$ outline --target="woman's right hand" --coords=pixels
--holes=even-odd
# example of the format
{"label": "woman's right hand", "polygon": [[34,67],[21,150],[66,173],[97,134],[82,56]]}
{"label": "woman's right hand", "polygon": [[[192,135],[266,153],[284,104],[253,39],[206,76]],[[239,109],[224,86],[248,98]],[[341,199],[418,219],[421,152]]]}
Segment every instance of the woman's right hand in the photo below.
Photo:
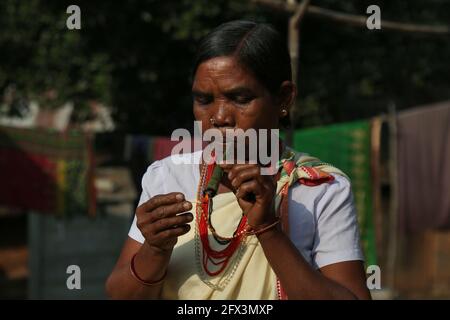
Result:
{"label": "woman's right hand", "polygon": [[137,222],[137,226],[146,240],[147,245],[154,249],[159,253],[170,253],[177,242],[178,237],[186,233],[191,229],[189,224],[193,219],[193,214],[187,211],[192,210],[192,204],[186,200],[182,193],[176,192],[155,196],[137,208],[136,212]]}

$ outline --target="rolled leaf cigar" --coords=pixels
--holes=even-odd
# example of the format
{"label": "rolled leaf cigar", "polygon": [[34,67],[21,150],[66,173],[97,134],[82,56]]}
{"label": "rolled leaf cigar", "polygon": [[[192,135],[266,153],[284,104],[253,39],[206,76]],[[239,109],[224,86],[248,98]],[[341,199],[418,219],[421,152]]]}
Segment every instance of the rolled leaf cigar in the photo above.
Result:
{"label": "rolled leaf cigar", "polygon": [[223,175],[223,169],[219,166],[216,164],[211,177],[209,181],[205,190],[205,192],[210,194],[208,195],[213,198],[216,194],[221,180]]}
{"label": "rolled leaf cigar", "polygon": [[[216,163],[211,177],[209,181],[205,190],[206,191],[204,192],[209,194],[210,198],[214,197],[217,193],[220,181],[221,181],[223,174],[223,169]],[[225,158],[226,152],[223,156],[223,160],[225,161],[226,156]]]}

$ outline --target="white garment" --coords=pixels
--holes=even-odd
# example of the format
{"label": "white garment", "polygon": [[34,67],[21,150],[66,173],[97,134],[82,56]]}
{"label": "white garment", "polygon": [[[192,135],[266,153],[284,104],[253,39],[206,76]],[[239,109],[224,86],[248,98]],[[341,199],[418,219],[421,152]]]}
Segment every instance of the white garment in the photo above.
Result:
{"label": "white garment", "polygon": [[[321,268],[327,265],[345,261],[364,260],[359,241],[359,232],[356,212],[353,200],[350,183],[346,178],[339,175],[334,175],[334,181],[316,186],[307,186],[299,183],[289,189],[289,223],[290,239],[298,249],[309,264],[315,268]],[[186,201],[195,199],[200,176],[198,160],[201,156],[201,151],[191,154],[170,156],[154,163],[149,166],[142,180],[142,192],[139,205],[147,201],[155,195],[176,192],[184,193]],[[129,232],[129,237],[141,243],[145,241],[136,224],[135,216]],[[192,164],[187,161],[173,161],[174,157],[191,157],[196,160]]]}

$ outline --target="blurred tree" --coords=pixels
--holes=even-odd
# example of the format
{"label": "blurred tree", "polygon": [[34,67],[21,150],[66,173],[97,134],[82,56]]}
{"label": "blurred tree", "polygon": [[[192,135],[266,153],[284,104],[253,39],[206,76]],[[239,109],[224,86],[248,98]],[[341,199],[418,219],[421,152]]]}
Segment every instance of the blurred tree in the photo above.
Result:
{"label": "blurred tree", "polygon": [[74,100],[79,107],[83,108],[88,98],[96,98],[107,103],[111,102],[110,87],[110,66],[108,60],[108,55],[102,52],[91,52],[82,38],[81,33],[67,30],[65,22],[67,17],[65,7],[55,8],[46,4],[42,1],[31,0],[26,2],[4,1],[0,3],[0,27],[2,31],[0,35],[0,89],[5,90],[9,85],[13,84],[26,96],[40,101],[43,107],[54,107],[60,105],[67,100]]}
{"label": "blurred tree", "polygon": [[[27,98],[37,98],[46,106],[51,107],[67,100],[74,100],[77,112],[83,112],[89,99],[95,99],[113,107],[115,119],[120,130],[134,133],[169,134],[174,128],[192,126],[190,87],[191,65],[198,40],[210,30],[225,21],[241,18],[273,23],[285,36],[287,19],[283,14],[239,0],[176,0],[164,1],[150,0],[118,2],[102,0],[77,2],[81,9],[81,30],[66,30],[66,8],[74,2],[33,0],[25,1],[2,0],[0,7],[0,92],[13,83]],[[384,111],[388,102],[393,101],[401,108],[450,98],[450,66],[447,61],[450,54],[449,38],[441,36],[419,36],[349,27],[306,16],[301,31],[299,98],[301,109],[296,124],[306,126],[370,117]],[[441,0],[381,1],[358,1],[316,0],[315,5],[351,13],[365,14],[368,4],[378,4],[381,8],[382,19],[431,24],[444,24],[450,20],[450,2]],[[56,91],[56,99],[48,100],[49,92]]]}
{"label": "blurred tree", "polygon": [[[387,107],[390,102],[394,102],[399,110],[421,104],[450,99],[450,65],[446,61],[450,53],[450,36],[446,36],[406,34],[392,31],[374,30],[348,26],[306,16],[301,32],[300,75],[299,87],[301,111],[296,123],[301,126],[308,126],[366,118],[387,111]],[[444,0],[414,1],[353,1],[321,0],[313,3],[323,7],[349,13],[364,15],[369,5],[376,4],[381,7],[381,19],[419,24],[442,25],[449,25],[450,17],[450,2]]]}

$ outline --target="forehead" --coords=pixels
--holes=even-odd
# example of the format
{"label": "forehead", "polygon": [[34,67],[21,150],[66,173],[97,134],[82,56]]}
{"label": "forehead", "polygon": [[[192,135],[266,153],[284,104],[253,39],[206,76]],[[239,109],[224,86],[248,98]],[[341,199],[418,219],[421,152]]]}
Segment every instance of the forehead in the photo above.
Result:
{"label": "forehead", "polygon": [[236,59],[232,57],[216,57],[203,62],[198,67],[194,79],[193,88],[201,90],[211,90],[215,89],[224,90],[239,86],[255,87],[259,87],[259,83],[249,70],[238,63]]}

